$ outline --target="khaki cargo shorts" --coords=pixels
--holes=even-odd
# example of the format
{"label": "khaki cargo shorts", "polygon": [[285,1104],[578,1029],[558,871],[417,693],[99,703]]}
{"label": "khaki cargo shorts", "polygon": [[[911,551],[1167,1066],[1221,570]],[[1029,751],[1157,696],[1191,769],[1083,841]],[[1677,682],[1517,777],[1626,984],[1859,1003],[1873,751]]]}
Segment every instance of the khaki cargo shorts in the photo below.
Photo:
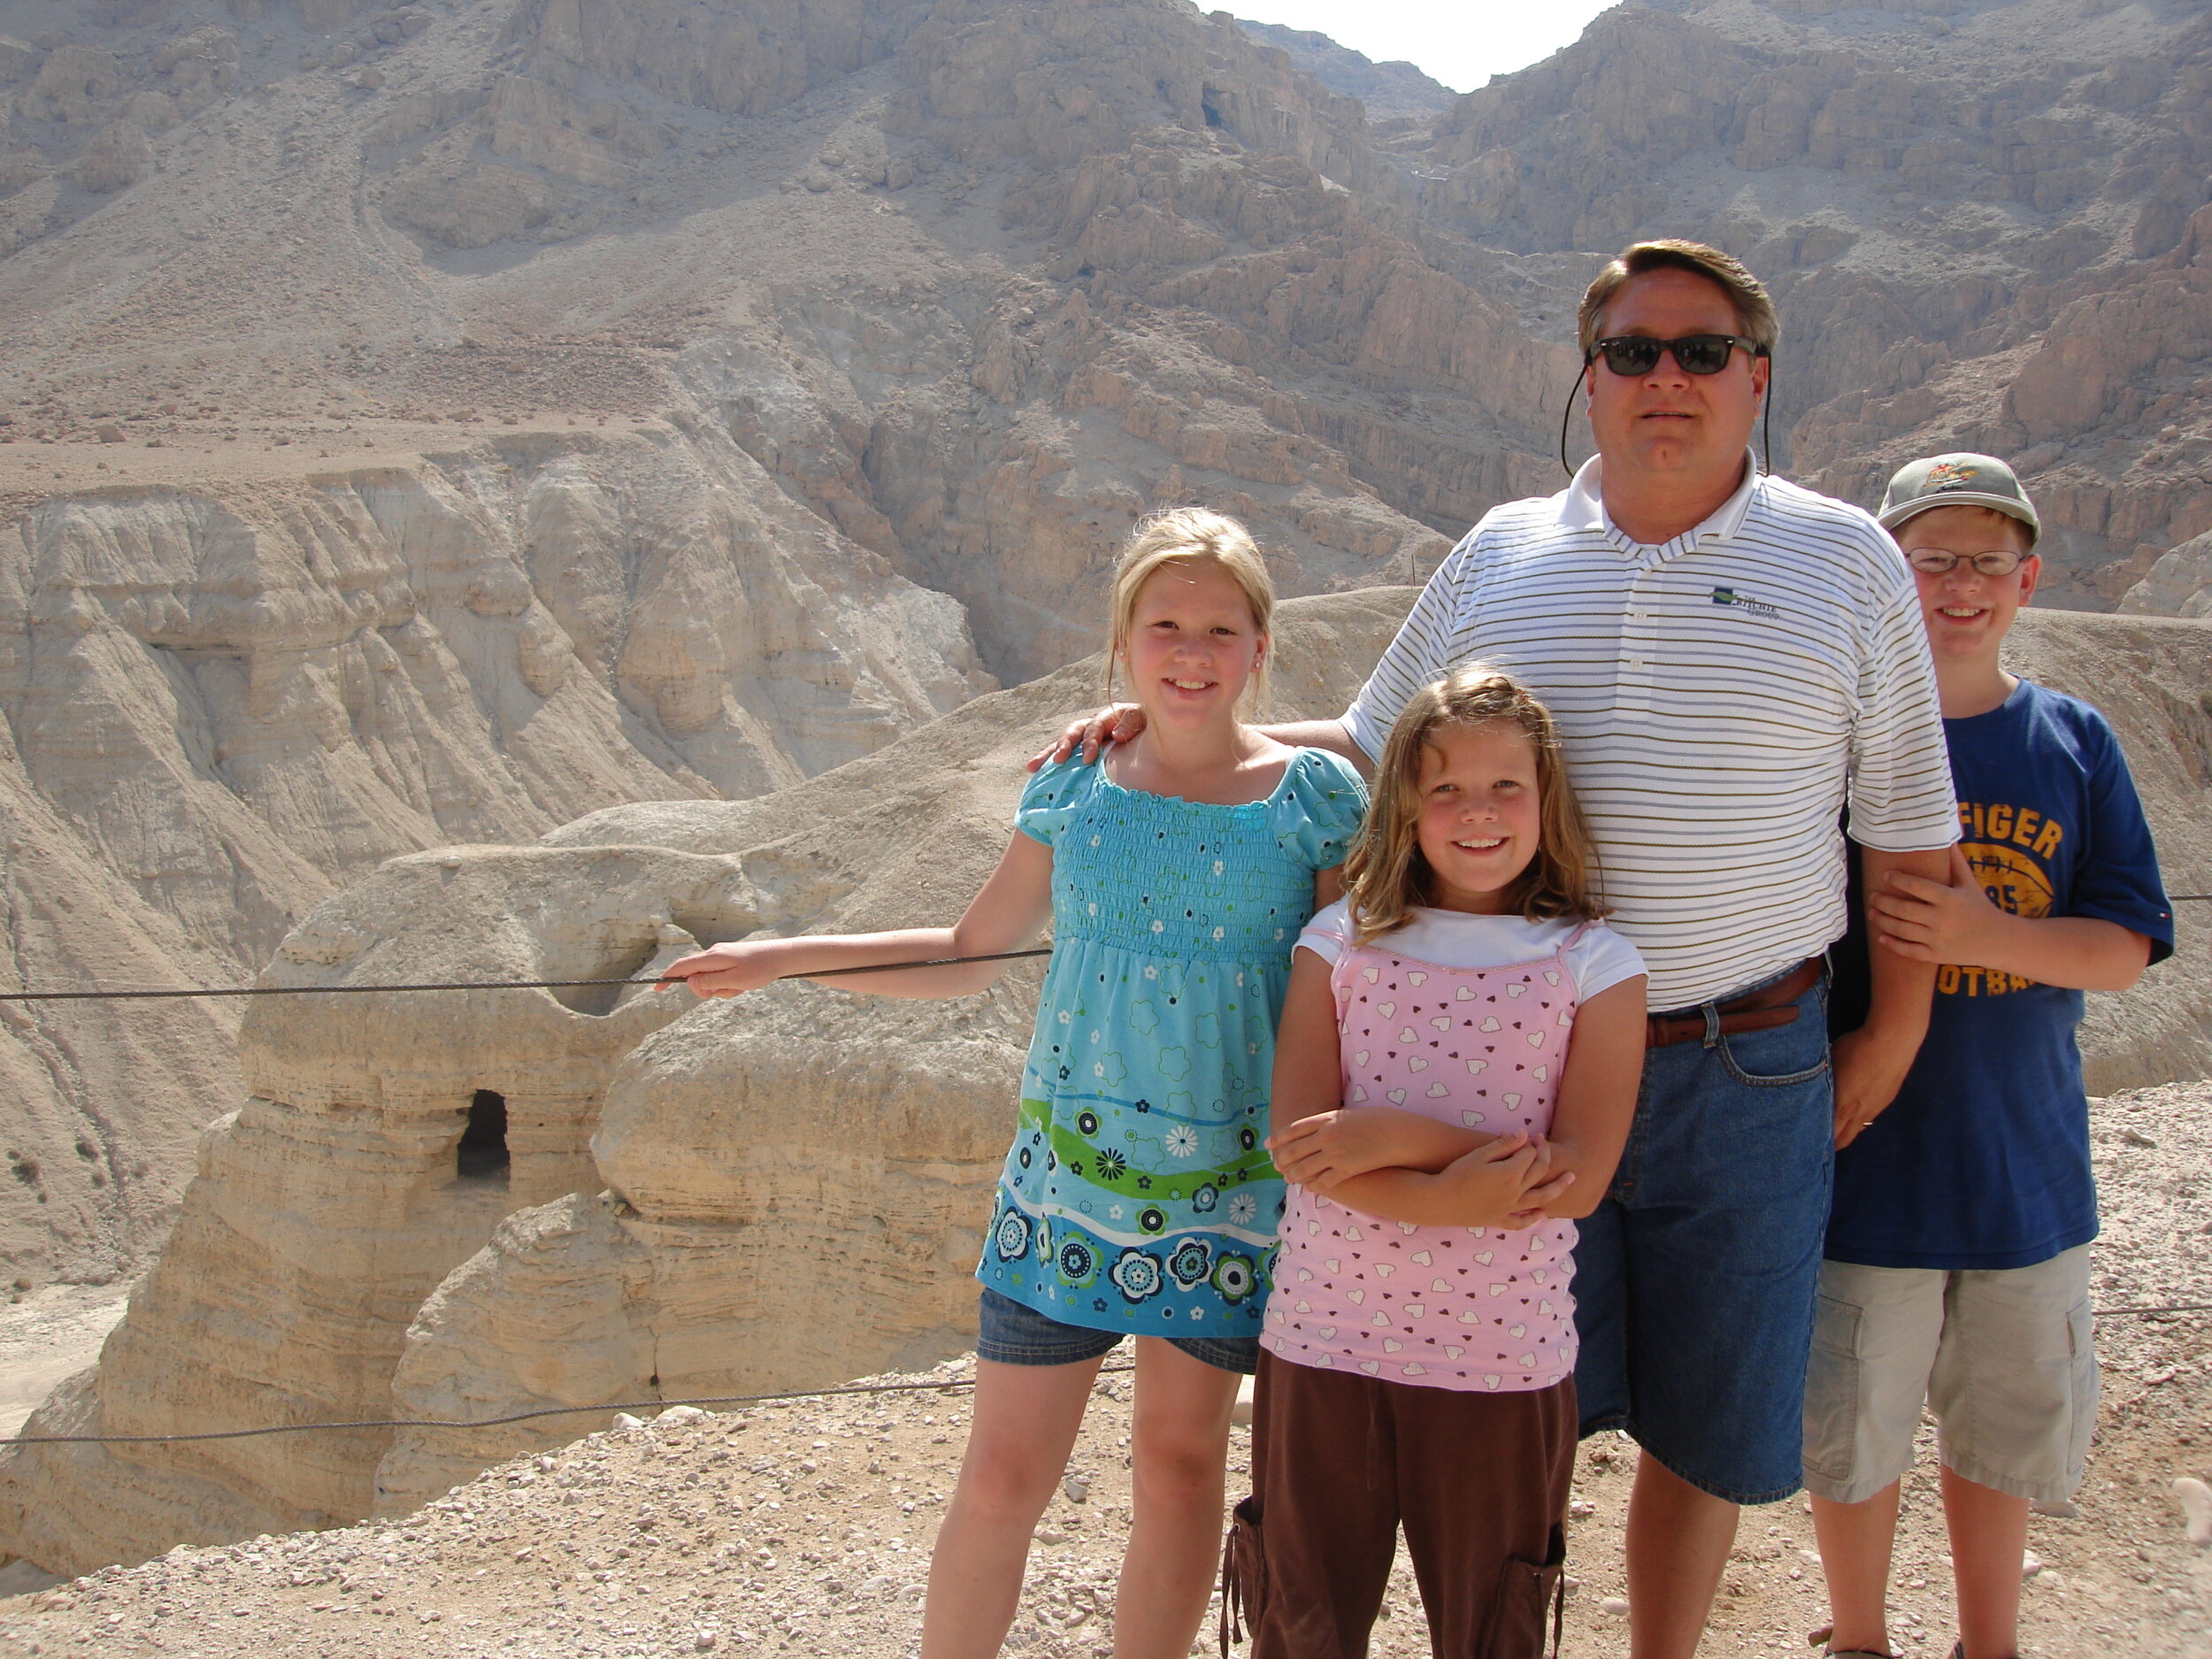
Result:
{"label": "khaki cargo shorts", "polygon": [[2035,1503],[2062,1504],[2079,1486],[2096,1408],[2098,1386],[2088,1297],[2090,1247],[2085,1244],[2032,1267],[1993,1271],[1899,1269],[1824,1261],[1803,1415],[1805,1483],[1811,1493],[1838,1502],[1870,1499],[1907,1471],[1924,1399],[1938,1423],[1940,1461],[1971,1481]]}

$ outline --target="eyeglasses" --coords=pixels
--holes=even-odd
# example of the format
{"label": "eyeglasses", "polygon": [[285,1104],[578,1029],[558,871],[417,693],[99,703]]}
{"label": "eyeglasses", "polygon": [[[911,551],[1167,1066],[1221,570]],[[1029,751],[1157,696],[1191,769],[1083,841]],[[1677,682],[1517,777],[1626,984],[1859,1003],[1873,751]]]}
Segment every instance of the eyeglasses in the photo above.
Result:
{"label": "eyeglasses", "polygon": [[1599,340],[1586,358],[1586,364],[1601,355],[1612,373],[1625,377],[1643,376],[1655,368],[1663,353],[1671,353],[1682,372],[1701,377],[1717,374],[1728,365],[1732,350],[1740,349],[1754,358],[1768,356],[1766,349],[1753,340],[1740,336],[1708,334],[1663,340],[1644,336],[1617,336]]}
{"label": "eyeglasses", "polygon": [[1961,562],[1969,563],[1978,573],[1995,579],[2014,573],[2029,556],[2012,549],[1994,549],[1969,556],[1932,547],[1912,550],[1906,557],[1915,570],[1932,576],[1950,573]]}

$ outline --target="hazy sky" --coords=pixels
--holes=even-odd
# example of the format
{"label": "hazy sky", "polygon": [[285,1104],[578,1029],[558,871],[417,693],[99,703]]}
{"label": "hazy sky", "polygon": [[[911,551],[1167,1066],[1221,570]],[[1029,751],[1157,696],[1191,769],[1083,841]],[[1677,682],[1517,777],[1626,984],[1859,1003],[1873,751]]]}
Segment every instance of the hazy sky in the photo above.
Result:
{"label": "hazy sky", "polygon": [[1494,74],[1508,73],[1540,59],[1577,38],[1589,21],[1613,0],[1232,0],[1228,8],[1242,18],[1322,33],[1377,61],[1409,59],[1434,79],[1458,91],[1473,90]]}

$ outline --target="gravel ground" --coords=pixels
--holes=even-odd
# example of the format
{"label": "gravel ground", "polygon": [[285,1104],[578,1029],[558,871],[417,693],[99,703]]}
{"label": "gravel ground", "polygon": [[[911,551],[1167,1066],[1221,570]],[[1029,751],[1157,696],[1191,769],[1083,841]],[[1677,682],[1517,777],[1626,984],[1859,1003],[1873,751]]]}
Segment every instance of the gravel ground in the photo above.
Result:
{"label": "gravel ground", "polygon": [[[953,1362],[893,1393],[824,1397],[710,1415],[686,1408],[494,1469],[412,1517],[218,1548],[180,1548],[154,1562],[0,1601],[0,1654],[345,1659],[762,1653],[901,1659],[915,1651],[929,1543],[957,1471],[972,1362]],[[2105,1399],[2078,1517],[2035,1520],[2024,1651],[2054,1659],[2212,1659],[2212,1552],[2189,1545],[2172,1485],[2177,1475],[2212,1476],[2212,1316],[2196,1312],[2101,1321]],[[2107,1222],[2097,1265],[2101,1308],[2212,1302],[2212,1085],[2193,1082],[2099,1102],[2093,1119]],[[1126,1531],[1130,1379],[1102,1375],[1064,1490],[1039,1529],[1026,1597],[1007,1648],[1042,1659],[1088,1659],[1109,1652],[1115,1563]],[[1809,1519],[1801,1500],[1747,1513],[1704,1654],[1798,1655],[1825,1614]],[[1606,1435],[1583,1447],[1576,1478],[1567,1647],[1574,1655],[1624,1655],[1619,1532],[1634,1460],[1626,1441]],[[1940,1659],[1951,1644],[1948,1581],[1931,1448],[1908,1486],[1896,1598],[1900,1652]],[[1427,1651],[1417,1599],[1402,1560],[1373,1643],[1379,1659],[1410,1659]],[[1241,1467],[1249,1445],[1240,1429],[1233,1457]]]}

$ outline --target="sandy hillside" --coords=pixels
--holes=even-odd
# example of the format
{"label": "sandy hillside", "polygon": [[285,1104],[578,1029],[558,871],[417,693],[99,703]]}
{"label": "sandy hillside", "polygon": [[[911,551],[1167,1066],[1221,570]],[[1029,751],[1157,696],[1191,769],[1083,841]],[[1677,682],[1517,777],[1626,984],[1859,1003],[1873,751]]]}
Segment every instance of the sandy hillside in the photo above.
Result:
{"label": "sandy hillside", "polygon": [[[597,1431],[558,1450],[504,1463],[406,1517],[211,1549],[188,1549],[0,1603],[0,1654],[262,1659],[272,1651],[319,1659],[523,1659],[727,1653],[901,1659],[915,1651],[928,1546],[957,1471],[972,1362],[955,1361],[887,1393],[823,1396],[703,1414],[680,1408],[645,1427]],[[2202,1659],[2212,1651],[2212,1553],[2188,1545],[2171,1481],[2212,1471],[2212,1313],[2103,1318],[2104,1400],[2078,1519],[2037,1518],[2025,1601],[2027,1649],[2043,1659]],[[2095,1278],[2101,1308],[2212,1302],[2212,1234],[2200,1194],[2212,1157],[2212,1084],[2147,1089],[2095,1103],[2093,1126],[2107,1224]],[[1038,1531],[1028,1588],[1008,1650],[1046,1659],[1088,1659],[1109,1653],[1115,1562],[1126,1528],[1130,1379],[1102,1376],[1064,1488]],[[1791,1656],[1824,1617],[1818,1570],[1801,1499],[1748,1513],[1705,1655]],[[1619,1534],[1633,1455],[1626,1440],[1606,1434],[1582,1449],[1575,1486],[1567,1651],[1578,1656],[1624,1655]],[[1902,1654],[1941,1659],[1954,1634],[1929,1448],[1909,1485],[1893,1632]],[[1379,1659],[1415,1659],[1427,1651],[1416,1595],[1402,1558],[1374,1643]],[[1239,1429],[1233,1458],[1245,1467],[1249,1437]]]}

